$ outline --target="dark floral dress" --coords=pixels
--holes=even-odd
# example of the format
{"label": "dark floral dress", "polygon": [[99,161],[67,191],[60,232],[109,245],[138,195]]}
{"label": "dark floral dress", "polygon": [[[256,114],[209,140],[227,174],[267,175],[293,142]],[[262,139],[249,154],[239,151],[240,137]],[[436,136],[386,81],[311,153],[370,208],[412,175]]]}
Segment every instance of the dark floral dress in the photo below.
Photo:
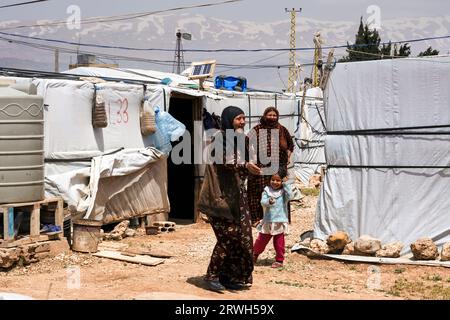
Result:
{"label": "dark floral dress", "polygon": [[250,214],[248,208],[247,193],[244,182],[247,175],[247,171],[244,165],[224,165],[231,175],[237,172],[239,173],[238,189],[239,197],[239,219],[233,220],[217,217],[210,216],[209,220],[217,239],[206,274],[205,280],[220,280],[225,279],[234,282],[248,284],[252,284],[253,260],[253,242],[251,220]]}

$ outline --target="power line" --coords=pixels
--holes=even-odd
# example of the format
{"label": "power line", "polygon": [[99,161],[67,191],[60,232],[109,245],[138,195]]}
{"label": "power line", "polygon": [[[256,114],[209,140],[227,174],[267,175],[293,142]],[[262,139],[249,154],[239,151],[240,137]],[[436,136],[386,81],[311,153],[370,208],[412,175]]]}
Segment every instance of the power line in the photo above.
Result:
{"label": "power line", "polygon": [[[261,61],[266,61],[275,57],[279,56],[283,54],[285,54],[285,52],[281,52],[269,57],[257,60],[241,66],[247,66],[254,65],[256,63],[263,62]],[[219,71],[221,72],[225,72],[233,70],[238,68],[239,67],[233,68],[234,67],[226,69]]]}
{"label": "power line", "polygon": [[[111,16],[97,17],[82,19],[80,21],[81,24],[85,24],[98,23],[120,21],[129,20],[162,13],[189,9],[206,7],[232,3],[237,2],[244,1],[246,0],[228,0],[224,1],[211,3],[207,3],[195,5],[178,7],[161,10],[129,14]],[[38,27],[44,27],[61,25],[62,24],[64,25],[68,22],[65,20],[61,20],[53,22],[40,24],[26,25],[21,25],[13,27],[9,27],[0,29],[1,31],[8,30],[25,28]]]}
{"label": "power line", "polygon": [[[73,54],[75,53],[92,54],[98,57],[113,60],[117,60],[137,62],[143,62],[147,63],[160,65],[165,66],[171,66],[174,62],[170,60],[165,60],[151,59],[135,57],[120,55],[116,55],[97,52],[89,51],[81,51],[77,49],[71,49],[57,46],[53,46],[42,44],[37,44],[25,41],[18,40],[14,40],[0,36],[0,40],[10,43],[31,47],[37,49],[51,51],[53,52],[56,49],[63,53]],[[256,69],[279,68],[288,68],[290,65],[262,64],[259,65],[255,63],[264,61],[274,57],[286,53],[284,52],[275,55],[246,64],[240,64],[218,63],[216,65],[221,67],[230,68],[222,71],[237,69]],[[302,65],[313,65],[306,63]],[[191,61],[187,61],[188,64],[192,63]]]}
{"label": "power line", "polygon": [[0,9],[5,8],[20,6],[25,5],[37,3],[42,2],[51,1],[49,0],[36,0],[34,1],[30,1],[18,3],[6,5],[0,6]]}
{"label": "power line", "polygon": [[[49,42],[52,42],[64,44],[109,49],[113,49],[133,51],[154,51],[173,52],[173,49],[155,48],[141,48],[118,46],[101,45],[97,44],[83,43],[78,43],[69,41],[28,36],[9,33],[4,32],[0,32],[3,35]],[[300,47],[295,49],[287,48],[272,48],[250,49],[184,49],[183,52],[259,52],[282,51],[289,51],[293,50],[300,51],[315,50],[315,47]],[[450,34],[446,36],[432,37],[397,41],[393,41],[380,43],[380,45],[386,44],[407,43],[443,39],[450,38]],[[351,45],[342,45],[321,47],[324,49],[331,49],[353,47],[361,47],[374,46],[371,44],[353,44]]]}

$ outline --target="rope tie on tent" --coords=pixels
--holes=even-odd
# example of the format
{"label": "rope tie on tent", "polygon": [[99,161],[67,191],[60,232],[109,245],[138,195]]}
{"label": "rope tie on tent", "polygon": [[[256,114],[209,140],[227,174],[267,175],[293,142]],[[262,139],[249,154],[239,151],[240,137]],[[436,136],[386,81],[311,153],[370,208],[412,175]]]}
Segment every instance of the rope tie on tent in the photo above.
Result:
{"label": "rope tie on tent", "polygon": [[314,105],[316,109],[319,116],[321,122],[324,129],[326,130],[326,126],[320,111],[317,104],[315,102]]}
{"label": "rope tie on tent", "polygon": [[92,112],[92,124],[94,128],[103,128],[107,127],[108,123],[106,112],[105,103],[102,95],[97,95],[97,88],[95,84],[94,83],[94,88]]}
{"label": "rope tie on tent", "polygon": [[[359,130],[328,131],[326,135],[342,135],[357,136],[380,135],[446,135],[450,135],[450,131],[402,131],[405,130],[438,129],[443,128],[450,128],[450,125],[431,125],[427,126],[415,126],[409,127],[387,128],[383,128]],[[328,168],[345,168],[368,169],[445,169],[450,168],[450,165],[421,166],[409,165],[338,165],[328,164]]]}
{"label": "rope tie on tent", "polygon": [[397,132],[404,130],[434,129],[443,128],[450,128],[450,125],[431,125],[429,126],[402,127],[394,128],[380,128],[372,129],[352,130],[348,130],[328,131],[326,135],[388,135],[446,135],[450,134],[450,131],[435,131],[437,132],[429,131],[415,131]]}
{"label": "rope tie on tent", "polygon": [[327,164],[328,168],[346,168],[367,169],[445,169],[450,168],[450,166],[415,166],[387,165],[335,165]]}
{"label": "rope tie on tent", "polygon": [[[47,158],[43,161],[46,163],[61,162],[91,162],[94,157],[90,157],[86,158],[75,158],[55,159],[51,159]],[[114,150],[107,153],[102,153],[104,154],[98,156],[102,156],[111,155],[117,153],[125,149],[123,148],[125,147],[121,147],[119,148]]]}

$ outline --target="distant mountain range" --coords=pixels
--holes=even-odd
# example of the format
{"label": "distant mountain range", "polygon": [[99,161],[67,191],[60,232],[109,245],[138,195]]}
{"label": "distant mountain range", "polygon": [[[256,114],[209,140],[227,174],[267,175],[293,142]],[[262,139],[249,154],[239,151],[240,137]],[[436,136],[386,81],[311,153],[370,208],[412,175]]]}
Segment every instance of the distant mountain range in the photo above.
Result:
{"label": "distant mountain range", "polygon": [[[149,16],[130,21],[122,21],[86,25],[80,30],[69,30],[66,25],[9,30],[3,29],[20,24],[44,23],[47,21],[26,22],[20,21],[4,21],[0,23],[0,28],[3,32],[16,33],[29,36],[63,40],[79,43],[90,43],[113,46],[175,49],[175,33],[177,28],[192,34],[192,41],[183,41],[184,49],[208,49],[231,48],[247,49],[260,48],[285,48],[289,46],[289,34],[290,22],[286,20],[273,22],[261,23],[250,21],[232,21],[208,17],[197,14],[184,13]],[[436,17],[408,18],[382,21],[380,33],[382,41],[397,41],[450,35],[450,15]],[[342,45],[354,41],[360,19],[356,16],[354,21],[321,21],[302,17],[298,19],[297,31],[297,47],[313,47],[313,36],[319,30],[326,46],[331,45]],[[52,52],[7,42],[0,40],[0,65],[5,67],[30,68],[49,71],[54,69],[54,57]],[[199,53],[185,52],[185,61],[194,61],[214,58],[220,63],[235,64],[264,64],[279,65],[288,63],[288,52],[238,53]],[[283,88],[287,77],[287,69],[239,69],[227,70],[223,67],[218,67],[215,74],[229,74],[246,76],[251,87],[279,90]],[[174,52],[136,51],[129,51],[113,49],[98,49],[80,46],[78,50],[169,61],[174,61]],[[450,39],[442,39],[411,43],[412,54],[416,55],[430,45],[444,53],[448,53],[450,49]],[[166,62],[161,64],[117,60],[120,66],[158,70],[172,72],[172,64]],[[76,59],[75,54],[70,55],[62,53],[60,57],[60,70],[66,70],[70,62],[74,63]],[[312,51],[298,51],[297,56],[300,63],[312,62]],[[20,40],[75,49],[75,46],[21,39]],[[345,49],[337,49],[336,56],[345,55]],[[306,67],[304,77],[311,72]],[[102,58],[107,64],[113,61]]]}

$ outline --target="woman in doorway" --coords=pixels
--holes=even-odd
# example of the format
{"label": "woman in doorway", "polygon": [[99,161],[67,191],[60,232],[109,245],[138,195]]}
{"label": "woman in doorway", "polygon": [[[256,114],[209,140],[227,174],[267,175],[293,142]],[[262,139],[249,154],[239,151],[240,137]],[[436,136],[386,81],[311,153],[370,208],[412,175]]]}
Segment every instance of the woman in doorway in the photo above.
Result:
{"label": "woman in doorway", "polygon": [[[275,168],[275,172],[281,169],[287,171],[287,169],[294,146],[291,135],[287,129],[279,123],[279,113],[277,109],[271,106],[265,109],[264,113],[260,120],[260,124],[256,125],[248,134],[252,149],[254,153],[253,160],[259,168],[266,168],[270,167]],[[263,218],[263,209],[260,203],[261,199],[261,195],[265,186],[269,185],[272,174],[264,175],[264,171],[262,175],[258,175],[250,174],[248,178],[248,189],[249,207],[253,226],[257,225],[259,221]],[[278,153],[272,154],[272,149],[275,143],[272,143],[272,130],[277,130],[279,139],[278,148]],[[261,159],[261,155],[265,155],[272,162],[266,163]]]}
{"label": "woman in doorway", "polygon": [[[217,239],[206,274],[204,278],[209,289],[215,291],[222,291],[226,289],[235,290],[242,289],[246,284],[252,284],[253,260],[253,241],[250,215],[248,210],[247,195],[244,183],[249,171],[258,175],[260,171],[256,165],[247,162],[247,149],[246,138],[243,129],[245,125],[245,114],[239,107],[229,106],[223,110],[221,118],[221,129],[214,137],[213,145],[217,148],[222,148],[223,156],[220,160],[216,160],[206,166],[205,175],[198,206],[200,211],[206,214]],[[245,141],[243,146],[235,145],[238,140]]]}

